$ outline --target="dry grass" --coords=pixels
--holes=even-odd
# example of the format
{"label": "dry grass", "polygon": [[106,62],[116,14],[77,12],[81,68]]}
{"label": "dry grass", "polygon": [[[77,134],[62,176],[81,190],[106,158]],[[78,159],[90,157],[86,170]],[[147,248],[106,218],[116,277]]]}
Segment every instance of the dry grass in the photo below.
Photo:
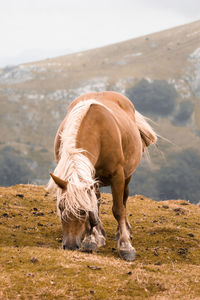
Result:
{"label": "dry grass", "polygon": [[133,244],[137,252],[136,260],[130,263],[120,260],[117,255],[116,244],[114,240],[116,223],[111,213],[111,195],[102,195],[102,202],[101,215],[107,234],[107,244],[96,253],[91,254],[69,251],[62,251],[61,246],[61,239],[62,235],[60,222],[56,214],[56,204],[53,198],[45,193],[43,187],[28,185],[20,185],[8,188],[1,188],[0,224],[1,231],[0,242],[0,299],[171,299],[200,299],[200,248],[199,244],[200,236],[200,208],[181,200],[173,201],[157,202],[142,196],[130,197],[128,209],[130,221],[133,227]]}

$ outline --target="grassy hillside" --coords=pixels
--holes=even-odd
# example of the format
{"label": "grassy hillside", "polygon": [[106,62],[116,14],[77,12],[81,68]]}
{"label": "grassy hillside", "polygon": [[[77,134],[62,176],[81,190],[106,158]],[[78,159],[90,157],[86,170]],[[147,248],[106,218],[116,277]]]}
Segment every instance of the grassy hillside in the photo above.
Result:
{"label": "grassy hillside", "polygon": [[[143,193],[156,199],[184,198],[198,204],[199,198],[199,184],[200,178],[198,162],[200,161],[200,107],[199,103],[200,95],[200,50],[199,46],[200,34],[200,20],[193,23],[112,45],[100,48],[28,64],[3,68],[0,72],[0,101],[1,105],[0,120],[1,131],[0,146],[0,162],[2,167],[0,171],[0,185],[7,185],[32,182],[42,184],[47,183],[49,170],[53,170],[55,166],[53,155],[53,142],[57,128],[66,113],[69,103],[76,97],[85,92],[111,90],[117,91],[129,96],[138,110],[155,121],[154,127],[158,133],[171,141],[171,143],[159,141],[159,146],[164,154],[165,158],[157,152],[152,153],[153,168],[149,170],[145,161],[137,172],[135,178],[135,184],[131,183],[131,193]],[[167,167],[167,176],[162,172]],[[171,186],[171,191],[163,187]],[[174,180],[169,179],[172,173]],[[175,169],[174,162],[178,161]],[[187,182],[190,177],[190,186]],[[177,186],[177,192],[173,192]],[[189,197],[187,192],[190,188]]]}
{"label": "grassy hillside", "polygon": [[199,266],[200,258],[200,208],[183,200],[156,202],[143,196],[130,197],[128,203],[128,211],[130,222],[133,227],[133,244],[137,252],[136,260],[130,263],[123,261],[118,258],[115,239],[116,222],[111,214],[111,194],[102,194],[101,217],[107,233],[107,241],[106,246],[102,248],[96,253],[88,254],[77,251],[65,251],[61,249],[61,225],[55,210],[56,206],[55,199],[46,193],[43,187],[30,185],[18,185],[7,188],[0,188],[0,285],[0,299],[7,299],[152,299],[199,299],[200,291],[200,270]]}

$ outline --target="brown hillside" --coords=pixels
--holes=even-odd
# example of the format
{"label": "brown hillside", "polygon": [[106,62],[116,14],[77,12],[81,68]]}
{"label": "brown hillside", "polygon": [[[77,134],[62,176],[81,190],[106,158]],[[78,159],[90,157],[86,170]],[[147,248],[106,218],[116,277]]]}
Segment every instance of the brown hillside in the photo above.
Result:
{"label": "brown hillside", "polygon": [[111,213],[111,194],[102,194],[101,216],[107,235],[106,246],[101,248],[96,253],[88,254],[77,251],[67,251],[61,250],[61,225],[59,219],[56,215],[56,204],[54,199],[46,193],[43,187],[30,185],[19,185],[8,188],[0,188],[0,298],[5,299],[148,299],[199,299],[200,291],[200,242],[200,208],[185,201],[181,200],[174,201],[156,202],[143,196],[129,197],[128,208],[129,219],[133,228],[133,243],[137,253],[136,260],[130,263],[120,260],[117,255],[115,238],[116,223]]}
{"label": "brown hillside", "polygon": [[[163,170],[167,166],[173,167],[179,156],[182,151],[184,156],[175,169],[180,171],[175,178],[188,178],[192,181],[191,188],[184,183],[178,182],[180,193],[174,196],[173,191],[162,193],[162,186],[158,192],[157,178],[161,178],[160,174],[152,175],[145,170],[136,183],[139,191],[156,199],[163,199],[179,197],[198,203],[199,188],[195,181],[199,182],[198,165],[200,154],[200,108],[199,104],[200,94],[200,21],[178,27],[105,47],[23,65],[5,68],[0,71],[0,101],[1,105],[0,120],[1,131],[0,146],[0,161],[4,171],[0,172],[0,185],[9,185],[24,182],[47,183],[49,170],[53,170],[55,166],[53,155],[53,140],[59,124],[65,115],[69,104],[74,98],[84,93],[94,91],[114,90],[130,96],[134,103],[140,98],[140,104],[144,101],[143,107],[145,114],[156,122],[155,129],[159,134],[170,140],[172,144],[161,141],[158,145],[165,155],[166,160],[157,152],[152,152],[153,170]],[[12,160],[9,164],[16,167],[16,173],[9,174],[8,161]],[[151,110],[155,111],[161,105],[162,111],[158,111],[152,115]],[[146,174],[154,178],[154,183],[150,182]],[[144,182],[149,182],[145,187],[138,185]],[[193,152],[185,153],[190,147]],[[184,188],[189,191],[182,194]],[[169,175],[173,172],[170,168]]]}

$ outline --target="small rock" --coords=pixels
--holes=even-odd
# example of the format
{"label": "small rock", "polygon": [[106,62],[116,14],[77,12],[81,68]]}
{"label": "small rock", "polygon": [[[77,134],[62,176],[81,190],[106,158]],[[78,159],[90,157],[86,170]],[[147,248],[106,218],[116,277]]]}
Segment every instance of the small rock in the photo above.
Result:
{"label": "small rock", "polygon": [[34,211],[38,211],[38,210],[35,206],[33,209]]}
{"label": "small rock", "polygon": [[132,213],[130,213],[129,216],[132,216]]}
{"label": "small rock", "polygon": [[95,270],[101,270],[101,268],[97,266],[92,266],[88,265],[87,267],[90,269]]}
{"label": "small rock", "polygon": [[179,248],[178,250],[178,254],[181,255],[186,255],[188,253],[188,249],[186,248]]}
{"label": "small rock", "polygon": [[188,236],[193,237],[194,237],[194,234],[193,233],[189,233]]}
{"label": "small rock", "polygon": [[166,209],[168,209],[170,207],[166,205],[161,206]]}
{"label": "small rock", "polygon": [[33,257],[29,260],[33,263],[37,263],[38,261],[37,257]]}
{"label": "small rock", "polygon": [[177,213],[176,214],[176,215],[180,215],[180,214],[184,215],[185,213],[183,209],[179,208],[176,208],[172,210]]}
{"label": "small rock", "polygon": [[15,195],[18,197],[23,198],[24,198],[24,195],[19,193]]}
{"label": "small rock", "polygon": [[130,271],[126,274],[128,275],[132,275],[132,272]]}
{"label": "small rock", "polygon": [[90,290],[90,294],[93,295],[95,294],[94,290]]}
{"label": "small rock", "polygon": [[55,285],[55,282],[51,280],[50,279],[50,283],[51,285]]}
{"label": "small rock", "polygon": [[157,249],[154,249],[154,253],[153,251],[154,256],[159,256]]}
{"label": "small rock", "polygon": [[160,266],[161,264],[161,262],[159,261],[154,264]]}
{"label": "small rock", "polygon": [[10,216],[6,213],[2,214],[2,216],[8,218]]}
{"label": "small rock", "polygon": [[34,213],[35,216],[44,216],[44,213],[42,212],[37,212],[39,213]]}
{"label": "small rock", "polygon": [[13,227],[14,229],[18,229],[22,226],[18,225],[14,225]]}
{"label": "small rock", "polygon": [[26,276],[29,277],[34,277],[34,274],[32,273],[26,273]]}

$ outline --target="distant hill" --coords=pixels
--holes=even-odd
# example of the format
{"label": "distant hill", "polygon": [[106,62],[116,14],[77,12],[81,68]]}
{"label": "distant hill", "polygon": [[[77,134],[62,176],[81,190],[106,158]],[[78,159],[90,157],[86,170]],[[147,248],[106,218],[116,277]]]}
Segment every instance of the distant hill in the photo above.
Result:
{"label": "distant hill", "polygon": [[54,169],[55,164],[53,156],[53,141],[58,126],[65,115],[69,103],[77,96],[83,93],[93,91],[114,90],[127,95],[133,102],[138,110],[156,122],[155,128],[159,134],[171,141],[171,143],[161,140],[158,145],[165,157],[155,150],[151,152],[152,162],[151,168],[144,160],[134,176],[130,193],[143,193],[156,199],[173,199],[182,198],[197,203],[200,199],[200,84],[200,21],[161,32],[105,47],[28,64],[4,68],[0,70],[0,101],[1,105],[0,118],[1,131],[0,146],[0,185],[9,185],[24,182],[46,183],[48,179],[48,171]]}

